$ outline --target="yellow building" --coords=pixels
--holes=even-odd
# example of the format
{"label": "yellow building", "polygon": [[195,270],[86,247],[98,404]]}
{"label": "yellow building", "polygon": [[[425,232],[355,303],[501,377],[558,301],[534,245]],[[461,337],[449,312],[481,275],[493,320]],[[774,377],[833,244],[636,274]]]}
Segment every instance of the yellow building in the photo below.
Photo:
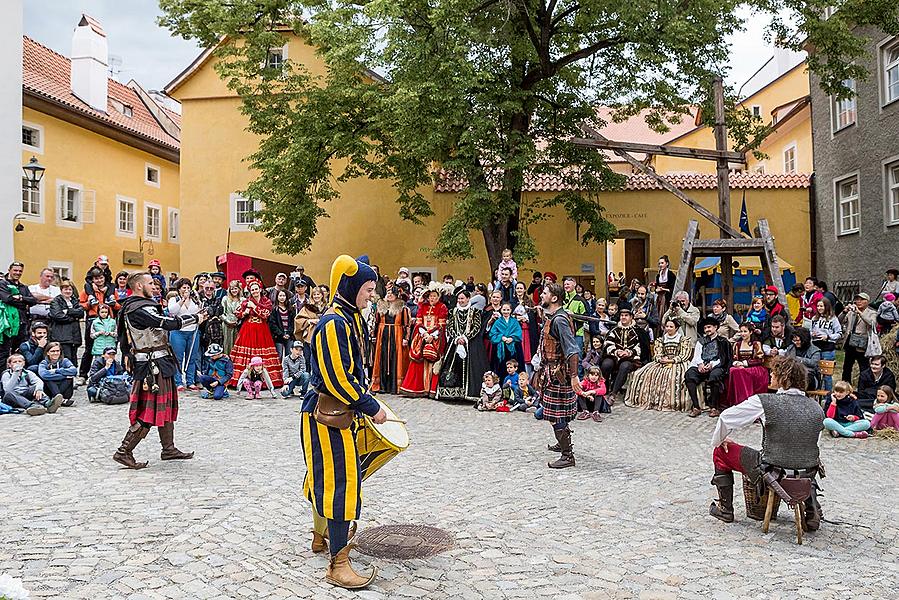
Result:
{"label": "yellow building", "polygon": [[[239,111],[240,101],[219,78],[214,69],[216,58],[207,50],[166,87],[166,91],[182,103],[182,137],[181,187],[183,226],[181,267],[186,273],[214,269],[217,257],[231,256],[258,257],[286,265],[301,263],[315,280],[324,280],[335,254],[368,254],[384,273],[393,274],[401,266],[440,277],[446,272],[463,279],[470,274],[483,281],[490,275],[480,235],[472,233],[477,256],[472,260],[440,265],[421,250],[433,246],[439,227],[450,215],[459,182],[444,181],[423,193],[430,198],[436,214],[421,227],[400,219],[390,182],[357,178],[342,185],[340,198],[324,206],[333,218],[319,220],[319,230],[309,253],[301,257],[273,254],[270,240],[254,230],[248,216],[255,207],[237,194],[255,177],[242,160],[256,150],[257,139],[246,131],[246,119]],[[645,176],[632,176],[626,190],[601,194],[607,217],[618,227],[628,259],[621,269],[644,277],[661,253],[671,255],[676,264],[687,222],[698,215]],[[733,223],[737,223],[744,189],[752,221],[768,216],[781,256],[804,274],[810,269],[809,176],[746,172],[733,176]],[[580,246],[577,227],[558,210],[531,231],[542,254],[536,264],[524,265],[524,279],[531,268],[578,276],[584,284],[604,291],[610,253],[604,245]],[[714,174],[694,174],[675,177],[675,183],[713,212],[717,212]],[[290,34],[278,54],[304,65],[314,73],[323,73],[326,68],[312,47]],[[525,193],[525,202],[556,192],[561,188],[544,178]],[[672,133],[677,136],[703,133],[689,120]],[[662,143],[671,134],[659,134],[648,140],[643,122],[639,142]],[[717,229],[703,222],[700,229],[708,236],[717,236]],[[240,269],[229,269],[229,276],[239,275]],[[608,138],[623,139],[608,130]]]}
{"label": "yellow building", "polygon": [[79,282],[100,253],[109,257],[111,271],[145,269],[149,260],[159,259],[166,271],[180,271],[179,144],[180,116],[161,106],[135,82],[124,85],[107,77],[106,37],[100,24],[89,17],[83,17],[74,34],[72,60],[27,37],[23,40],[23,74],[22,160],[25,165],[33,155],[47,169],[38,190],[28,189],[23,179],[22,202],[14,238],[15,257],[26,264],[26,281],[36,281],[39,268],[48,267]]}

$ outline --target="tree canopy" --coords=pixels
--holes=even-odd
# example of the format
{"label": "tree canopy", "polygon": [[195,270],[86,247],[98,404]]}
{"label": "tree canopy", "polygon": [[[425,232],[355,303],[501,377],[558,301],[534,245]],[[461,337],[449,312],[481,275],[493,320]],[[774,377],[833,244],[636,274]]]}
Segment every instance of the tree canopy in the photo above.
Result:
{"label": "tree canopy", "polygon": [[[422,189],[432,185],[438,168],[467,181],[429,251],[440,261],[474,257],[471,232],[481,232],[490,262],[495,265],[503,248],[512,248],[520,261],[539,255],[528,229],[547,217],[549,208],[559,205],[578,226],[582,244],[611,240],[616,230],[603,216],[599,192],[621,186],[625,180],[606,167],[601,153],[573,145],[583,123],[598,128],[597,105],[617,107],[616,118],[626,118],[648,108],[647,124],[660,131],[698,104],[710,105],[710,80],[725,71],[730,58],[726,37],[743,26],[741,9],[752,9],[753,18],[770,19],[769,31],[784,47],[814,49],[808,63],[828,92],[847,95],[843,81],[867,75],[855,61],[866,49],[857,27],[874,24],[891,33],[899,32],[899,8],[895,0],[843,0],[830,18],[824,16],[832,0],[160,0],[162,24],[177,34],[217,48],[219,74],[241,98],[250,131],[260,136],[259,149],[247,159],[260,175],[243,193],[264,203],[259,228],[270,237],[277,252],[296,253],[308,250],[339,182],[356,177],[386,179],[395,186],[399,215],[416,224],[435,213]],[[288,60],[281,66],[265,62],[270,50],[282,46],[284,32],[294,32],[316,48],[328,68],[326,76],[314,76],[305,66]],[[745,111],[736,111],[732,94],[728,101],[730,134],[737,145],[760,141],[765,125]],[[527,204],[521,191],[528,177],[546,174],[563,179],[569,190]]]}

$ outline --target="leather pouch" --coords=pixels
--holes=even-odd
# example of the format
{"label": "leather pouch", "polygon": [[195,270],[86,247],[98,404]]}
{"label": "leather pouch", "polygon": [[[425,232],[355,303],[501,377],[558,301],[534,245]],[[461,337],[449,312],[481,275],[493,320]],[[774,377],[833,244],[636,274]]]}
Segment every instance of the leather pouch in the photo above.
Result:
{"label": "leather pouch", "polygon": [[320,424],[339,429],[349,429],[354,419],[355,413],[349,406],[338,399],[326,393],[319,392],[317,404],[313,412],[313,418]]}

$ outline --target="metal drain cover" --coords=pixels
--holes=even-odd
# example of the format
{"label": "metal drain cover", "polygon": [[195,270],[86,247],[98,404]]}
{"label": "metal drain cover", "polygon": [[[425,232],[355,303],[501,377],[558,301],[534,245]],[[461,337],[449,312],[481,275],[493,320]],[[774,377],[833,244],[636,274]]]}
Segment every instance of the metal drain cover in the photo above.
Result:
{"label": "metal drain cover", "polygon": [[403,560],[412,559],[427,558],[448,550],[454,546],[454,537],[448,532],[438,528],[420,525],[387,525],[364,530],[355,536],[353,541],[357,546],[358,551],[372,557]]}

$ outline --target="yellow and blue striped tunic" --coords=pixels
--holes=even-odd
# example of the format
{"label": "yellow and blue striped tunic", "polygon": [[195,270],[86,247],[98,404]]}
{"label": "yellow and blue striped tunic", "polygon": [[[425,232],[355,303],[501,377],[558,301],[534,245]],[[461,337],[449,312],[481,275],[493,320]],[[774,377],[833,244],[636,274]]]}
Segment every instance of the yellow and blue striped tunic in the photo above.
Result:
{"label": "yellow and blue striped tunic", "polygon": [[361,491],[362,473],[356,442],[357,422],[350,429],[342,430],[322,425],[311,417],[317,402],[318,392],[324,392],[346,403],[358,413],[374,416],[381,407],[369,392],[363,361],[363,346],[367,339],[366,328],[359,311],[337,295],[330,309],[320,320],[315,329],[311,340],[310,391],[305,398],[301,415],[300,433],[307,472],[304,482],[304,494],[319,514],[328,519],[345,520],[357,520],[360,516],[362,501]]}

